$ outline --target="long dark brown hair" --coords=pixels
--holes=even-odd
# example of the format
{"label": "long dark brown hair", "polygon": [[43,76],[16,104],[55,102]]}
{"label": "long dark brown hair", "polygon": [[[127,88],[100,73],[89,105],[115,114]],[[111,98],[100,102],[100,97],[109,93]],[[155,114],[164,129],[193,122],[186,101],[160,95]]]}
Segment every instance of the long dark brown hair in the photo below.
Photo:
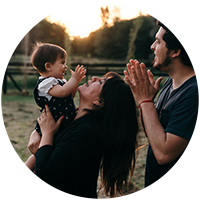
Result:
{"label": "long dark brown hair", "polygon": [[122,196],[122,187],[123,183],[127,184],[130,175],[132,177],[136,159],[135,152],[137,147],[137,143],[138,123],[137,118],[135,101],[130,88],[124,81],[117,73],[112,72],[105,75],[106,81],[102,89],[100,96],[100,103],[104,105],[100,108],[96,108],[95,112],[98,119],[99,124],[99,128],[102,135],[102,156],[103,154],[100,170],[102,178],[102,183],[105,189],[105,193],[108,194],[109,193],[111,197],[115,196],[117,190]]}

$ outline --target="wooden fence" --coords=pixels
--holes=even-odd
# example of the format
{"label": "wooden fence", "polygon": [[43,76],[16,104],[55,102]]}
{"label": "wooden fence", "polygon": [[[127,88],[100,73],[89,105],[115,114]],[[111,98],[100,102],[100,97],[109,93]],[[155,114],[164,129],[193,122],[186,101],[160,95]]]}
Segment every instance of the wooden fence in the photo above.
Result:
{"label": "wooden fence", "polygon": [[[102,76],[106,73],[110,71],[112,71],[116,72],[121,75],[123,75],[123,72],[126,68],[126,63],[124,62],[105,62],[99,63],[101,62],[96,63],[94,62],[92,63],[88,62],[80,63],[74,62],[70,62],[69,67],[74,70],[77,65],[79,64],[84,65],[85,69],[87,69],[86,78],[86,82],[90,77],[91,76]],[[38,75],[38,73],[32,66],[30,62],[25,63],[25,64],[21,62],[9,62],[8,66],[5,73],[3,84],[3,93],[6,94],[7,92],[7,77],[9,77],[13,83],[16,88],[21,92],[22,92],[22,90],[17,83],[14,78],[13,75]],[[151,70],[155,77],[156,76],[168,76],[167,74],[156,70],[152,68],[152,64],[149,62],[145,62],[147,68]]]}

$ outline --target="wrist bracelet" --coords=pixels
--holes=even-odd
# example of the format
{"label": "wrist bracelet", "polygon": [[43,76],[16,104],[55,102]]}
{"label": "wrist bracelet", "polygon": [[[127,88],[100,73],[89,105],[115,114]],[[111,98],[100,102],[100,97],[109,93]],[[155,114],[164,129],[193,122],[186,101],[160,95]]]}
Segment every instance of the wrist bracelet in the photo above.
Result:
{"label": "wrist bracelet", "polygon": [[153,100],[143,100],[145,101],[140,102],[138,106],[137,105],[137,109],[139,109],[141,104],[144,103],[149,102],[153,102]]}

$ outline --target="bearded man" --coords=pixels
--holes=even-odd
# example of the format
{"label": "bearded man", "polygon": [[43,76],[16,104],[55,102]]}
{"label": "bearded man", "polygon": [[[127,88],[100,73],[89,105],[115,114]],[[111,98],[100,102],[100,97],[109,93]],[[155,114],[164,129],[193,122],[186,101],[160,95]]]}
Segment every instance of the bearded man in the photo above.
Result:
{"label": "bearded man", "polygon": [[128,72],[124,71],[125,78],[130,86],[134,97],[140,108],[145,131],[149,141],[149,145],[146,162],[145,181],[145,187],[149,186],[160,178],[170,170],[182,155],[188,144],[192,136],[196,122],[198,109],[198,90],[196,76],[191,62],[185,50],[181,44],[171,31],[165,26],[161,22],[157,22],[158,26],[160,27],[156,35],[155,40],[151,47],[155,55],[153,68],[168,73],[169,77],[164,84],[162,89],[155,104],[154,103],[154,98],[158,92],[160,83],[163,78],[159,78],[155,81],[151,72],[146,70],[145,64],[131,59],[127,66]]}

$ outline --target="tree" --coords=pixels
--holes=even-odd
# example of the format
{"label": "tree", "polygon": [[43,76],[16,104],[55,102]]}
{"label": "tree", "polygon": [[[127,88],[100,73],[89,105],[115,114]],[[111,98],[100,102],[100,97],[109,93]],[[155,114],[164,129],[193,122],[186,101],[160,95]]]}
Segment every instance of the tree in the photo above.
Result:
{"label": "tree", "polygon": [[71,43],[71,53],[75,55],[83,55],[84,51],[83,50],[84,46],[83,45],[83,39],[79,38],[81,37],[79,36],[76,37],[75,36]]}
{"label": "tree", "polygon": [[138,32],[138,36],[135,41],[136,50],[135,53],[136,58],[141,59],[149,60],[153,54],[153,52],[150,48],[152,43],[154,42],[155,38],[155,32],[152,36],[151,32],[153,28],[155,31],[154,27],[158,27],[156,25],[156,21],[153,17],[149,16],[145,16],[144,18],[143,16],[143,21],[142,25],[139,30]]}
{"label": "tree", "polygon": [[65,27],[61,27],[61,26],[55,23],[51,23],[45,20],[43,20],[35,26],[30,32],[30,33],[32,40],[31,42],[34,43],[38,40],[39,40],[42,42],[53,43],[58,45],[64,48],[65,48],[65,43],[64,45],[65,37]]}
{"label": "tree", "polygon": [[[150,60],[153,58],[153,54],[151,50],[150,51],[150,47],[154,40],[155,34],[158,29],[157,25],[156,24],[156,20],[158,16],[140,16],[134,19],[133,20],[133,26],[131,29],[130,34],[130,38],[129,49],[127,55],[127,61],[131,58],[136,58],[140,60]],[[175,10],[180,10],[185,9],[193,13],[198,14],[199,12],[199,2],[197,1],[172,1],[170,2],[164,2],[165,7],[162,11],[163,13],[168,12],[172,12]]]}
{"label": "tree", "polygon": [[97,32],[96,38],[94,43],[95,53],[98,57],[104,58],[115,59],[125,59],[127,54],[129,41],[129,35],[130,29],[132,25],[132,20],[122,20],[118,22],[115,22],[113,26],[109,27],[105,27]]}
{"label": "tree", "polygon": [[139,18],[133,20],[133,26],[130,31],[130,37],[129,35],[130,39],[129,48],[128,50],[127,59],[128,60],[133,57],[134,59],[135,55],[134,56],[136,49],[134,43],[137,37],[138,33],[139,30],[142,24],[142,20],[141,17],[137,17]]}
{"label": "tree", "polygon": [[95,56],[94,43],[96,36],[97,31],[93,31],[95,32],[91,32],[89,36],[84,38],[80,38],[79,36],[75,37],[74,38],[71,42],[71,52],[73,55],[80,56],[88,57]]}
{"label": "tree", "polygon": [[120,8],[116,6],[115,6],[112,12],[113,12],[113,17],[112,21],[113,19],[113,24],[115,24],[115,23],[120,21],[121,19]]}
{"label": "tree", "polygon": [[110,15],[109,8],[107,5],[106,8],[101,7],[101,15],[100,15],[102,22],[102,26],[103,28],[108,26],[108,20]]}

